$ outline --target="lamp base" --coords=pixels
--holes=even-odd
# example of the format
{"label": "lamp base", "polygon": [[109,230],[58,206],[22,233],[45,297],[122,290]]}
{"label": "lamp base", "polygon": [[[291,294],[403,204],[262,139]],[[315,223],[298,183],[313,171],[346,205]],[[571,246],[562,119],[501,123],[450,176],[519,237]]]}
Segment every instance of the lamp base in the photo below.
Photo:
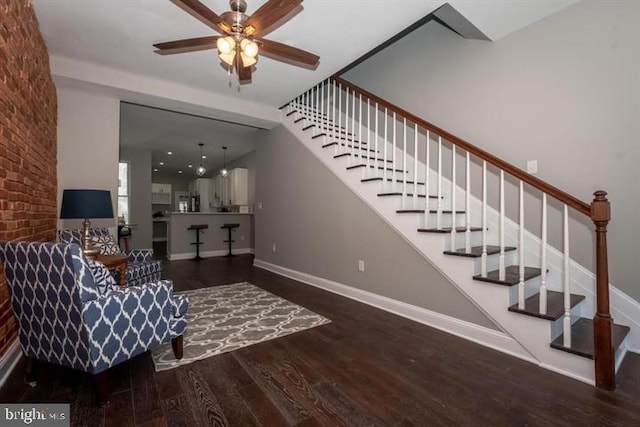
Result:
{"label": "lamp base", "polygon": [[89,231],[90,227],[90,219],[85,219],[83,223],[83,229],[81,243],[82,243],[81,248],[83,253],[87,258],[91,259],[95,259],[100,252],[99,249],[95,248],[91,243]]}

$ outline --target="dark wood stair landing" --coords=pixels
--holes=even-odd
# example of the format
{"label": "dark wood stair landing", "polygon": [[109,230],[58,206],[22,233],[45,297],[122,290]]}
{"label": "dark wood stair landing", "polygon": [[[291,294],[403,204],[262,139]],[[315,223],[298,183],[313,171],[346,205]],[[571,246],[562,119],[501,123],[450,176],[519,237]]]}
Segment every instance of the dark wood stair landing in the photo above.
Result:
{"label": "dark wood stair landing", "polygon": [[[592,319],[581,318],[573,324],[571,328],[571,347],[564,347],[563,342],[563,333],[550,344],[551,347],[560,350],[591,359],[594,359],[594,342],[593,323]],[[612,345],[615,352],[631,329],[626,326],[613,324],[612,339]]]}

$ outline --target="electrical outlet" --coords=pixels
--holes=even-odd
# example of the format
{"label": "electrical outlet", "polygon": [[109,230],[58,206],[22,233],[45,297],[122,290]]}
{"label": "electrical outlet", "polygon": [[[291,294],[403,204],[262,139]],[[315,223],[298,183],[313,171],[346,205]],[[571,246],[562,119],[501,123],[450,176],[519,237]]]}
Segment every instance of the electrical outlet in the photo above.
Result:
{"label": "electrical outlet", "polygon": [[537,160],[531,160],[527,161],[527,172],[531,174],[535,174],[539,171],[538,170]]}
{"label": "electrical outlet", "polygon": [[358,263],[358,271],[363,272],[365,271],[365,264],[364,260],[359,260]]}
{"label": "electrical outlet", "polygon": [[274,242],[272,245],[272,251],[275,252],[276,252],[276,245]]}
{"label": "electrical outlet", "polygon": [[258,202],[257,205],[258,210],[262,210],[263,209],[263,205],[262,202]]}

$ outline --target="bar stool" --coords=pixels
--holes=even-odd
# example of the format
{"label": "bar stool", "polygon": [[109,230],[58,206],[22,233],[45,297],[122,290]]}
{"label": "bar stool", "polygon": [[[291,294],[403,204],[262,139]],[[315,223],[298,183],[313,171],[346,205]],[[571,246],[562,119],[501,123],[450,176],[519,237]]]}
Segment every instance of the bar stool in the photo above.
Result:
{"label": "bar stool", "polygon": [[237,255],[232,254],[232,243],[235,242],[231,237],[232,229],[240,227],[238,223],[229,223],[227,224],[222,224],[224,225],[219,228],[223,229],[227,229],[228,231],[228,240],[222,241],[224,242],[228,242],[229,249],[228,254],[224,256],[226,257],[233,257]]}
{"label": "bar stool", "polygon": [[195,260],[199,260],[203,259],[199,254],[199,248],[202,243],[204,242],[200,242],[200,238],[199,238],[201,230],[207,229],[209,225],[205,224],[194,224],[190,226],[189,225],[188,230],[195,230],[196,234],[196,242],[191,243],[191,245],[196,245],[196,257],[192,259]]}

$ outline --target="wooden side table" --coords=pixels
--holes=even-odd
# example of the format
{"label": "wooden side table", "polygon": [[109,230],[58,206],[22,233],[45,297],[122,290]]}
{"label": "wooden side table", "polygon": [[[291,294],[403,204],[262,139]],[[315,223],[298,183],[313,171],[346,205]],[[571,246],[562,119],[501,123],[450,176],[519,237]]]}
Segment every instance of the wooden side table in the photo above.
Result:
{"label": "wooden side table", "polygon": [[99,254],[96,258],[96,260],[101,262],[110,270],[118,270],[118,285],[122,286],[126,286],[126,281],[128,262],[128,257],[125,255],[116,254],[114,255],[107,255]]}

